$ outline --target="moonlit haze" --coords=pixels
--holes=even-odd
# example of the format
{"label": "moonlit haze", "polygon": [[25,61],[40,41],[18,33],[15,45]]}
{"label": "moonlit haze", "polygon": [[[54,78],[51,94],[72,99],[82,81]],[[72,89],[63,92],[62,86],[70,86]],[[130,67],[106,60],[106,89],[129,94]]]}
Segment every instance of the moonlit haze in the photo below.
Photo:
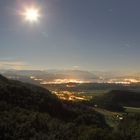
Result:
{"label": "moonlit haze", "polygon": [[[140,32],[139,26],[140,24],[140,7],[139,9],[140,1],[138,0],[23,0],[0,0],[0,5],[0,69],[42,69],[40,70],[49,69],[74,69],[94,71],[108,71],[139,72],[140,68],[139,64],[140,56],[140,38],[139,40]],[[22,64],[17,66],[16,64]]]}

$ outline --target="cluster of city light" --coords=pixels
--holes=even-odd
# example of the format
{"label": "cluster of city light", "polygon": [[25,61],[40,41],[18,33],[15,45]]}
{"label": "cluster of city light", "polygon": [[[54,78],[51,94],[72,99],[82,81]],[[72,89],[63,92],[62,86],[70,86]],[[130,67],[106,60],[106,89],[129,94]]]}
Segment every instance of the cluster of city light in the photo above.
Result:
{"label": "cluster of city light", "polygon": [[41,84],[57,84],[70,83],[87,83],[87,81],[78,80],[74,79],[56,79],[53,81],[48,81],[50,82],[44,81],[42,81]]}
{"label": "cluster of city light", "polygon": [[31,76],[30,78],[36,81],[43,81],[43,79],[34,77],[35,76]]}
{"label": "cluster of city light", "polygon": [[112,81],[106,82],[109,84],[121,84],[128,85],[132,83],[129,82],[117,81],[116,82]]}
{"label": "cluster of city light", "polygon": [[56,83],[84,83],[84,81],[73,79],[57,79],[53,81]]}
{"label": "cluster of city light", "polygon": [[[61,84],[65,83],[63,84],[68,83],[89,83],[89,81],[84,81],[76,79],[56,79],[52,81],[46,81],[40,78],[38,78],[34,76],[30,76],[30,79],[37,81],[40,81],[40,84],[44,85],[47,84]],[[71,86],[71,85],[70,84],[70,86]]]}
{"label": "cluster of city light", "polygon": [[86,96],[77,96],[73,93],[68,91],[62,91],[60,92],[56,91],[52,91],[52,93],[53,93],[59,97],[60,99],[65,100],[88,100],[84,97]]}
{"label": "cluster of city light", "polygon": [[[77,79],[56,79],[52,81],[46,81],[40,78],[37,78],[33,76],[30,77],[30,78],[36,81],[40,81],[40,84],[44,85],[47,84],[59,84],[74,83],[91,83],[91,81],[84,81]],[[122,80],[114,79],[110,79],[109,81],[105,82],[99,82],[102,83],[107,83],[112,84],[110,83],[118,84],[122,84],[127,85],[135,83],[140,83],[140,80],[129,78],[125,78],[127,79],[120,79]],[[70,84],[66,85],[68,87],[72,87],[75,85],[68,85]]]}
{"label": "cluster of city light", "polygon": [[139,83],[140,81],[138,80],[129,78],[128,80],[127,78],[125,79],[120,80],[116,79],[112,79],[107,82],[108,83],[122,84],[127,85],[135,83]]}
{"label": "cluster of city light", "polygon": [[125,79],[123,80],[131,83],[136,83],[140,82],[140,81],[139,81],[135,79]]}

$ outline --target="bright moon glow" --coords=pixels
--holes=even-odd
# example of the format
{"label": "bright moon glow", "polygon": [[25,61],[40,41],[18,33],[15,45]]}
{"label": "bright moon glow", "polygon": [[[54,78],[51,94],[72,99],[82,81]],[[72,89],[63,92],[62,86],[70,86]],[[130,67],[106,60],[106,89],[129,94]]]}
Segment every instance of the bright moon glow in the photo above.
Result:
{"label": "bright moon glow", "polygon": [[39,14],[39,10],[34,8],[30,8],[32,9],[26,9],[25,13],[24,14],[26,20],[30,22],[37,22],[39,19],[40,15]]}

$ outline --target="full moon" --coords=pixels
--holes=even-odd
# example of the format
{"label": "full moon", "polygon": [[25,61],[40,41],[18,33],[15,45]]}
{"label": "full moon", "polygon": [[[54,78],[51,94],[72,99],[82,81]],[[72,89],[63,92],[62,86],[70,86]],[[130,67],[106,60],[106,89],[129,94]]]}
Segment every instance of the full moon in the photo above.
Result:
{"label": "full moon", "polygon": [[26,20],[32,23],[35,22],[37,22],[38,21],[40,16],[39,11],[38,9],[32,8],[28,8],[30,9],[26,9],[24,14],[25,20]]}

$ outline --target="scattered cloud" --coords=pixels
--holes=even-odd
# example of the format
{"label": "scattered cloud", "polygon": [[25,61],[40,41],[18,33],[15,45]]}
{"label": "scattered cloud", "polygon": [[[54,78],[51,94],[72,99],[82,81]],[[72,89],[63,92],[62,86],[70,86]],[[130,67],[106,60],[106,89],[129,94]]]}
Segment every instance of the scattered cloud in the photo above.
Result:
{"label": "scattered cloud", "polygon": [[76,65],[71,67],[73,68],[71,69],[80,69],[80,66]]}
{"label": "scattered cloud", "polygon": [[5,59],[7,60],[0,60],[0,69],[17,69],[18,70],[27,68],[30,66],[28,64],[22,61],[13,60],[9,60]]}

